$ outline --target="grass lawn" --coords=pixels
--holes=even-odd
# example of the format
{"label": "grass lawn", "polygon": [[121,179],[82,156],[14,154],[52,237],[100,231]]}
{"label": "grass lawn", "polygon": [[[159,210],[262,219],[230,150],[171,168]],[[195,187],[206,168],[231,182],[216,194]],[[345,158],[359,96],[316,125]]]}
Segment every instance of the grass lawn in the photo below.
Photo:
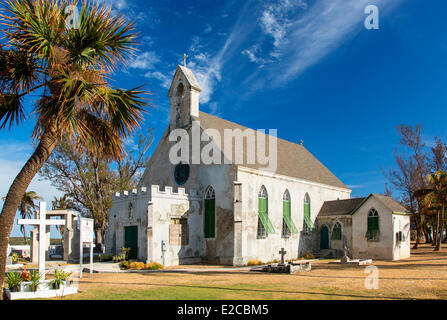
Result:
{"label": "grass lawn", "polygon": [[293,275],[281,274],[271,274],[243,271],[239,271],[196,273],[145,273],[93,274],[84,273],[84,277],[79,282],[79,294],[54,299],[104,299],[108,300],[119,299],[189,299],[212,300],[241,299],[400,299],[447,299],[447,249],[437,252],[433,252],[433,247],[424,244],[419,250],[413,250],[411,259],[396,262],[386,261],[374,261],[374,265],[378,267],[379,275],[379,288],[375,290],[365,288],[365,279],[367,275],[364,266],[348,266],[328,264],[328,261],[320,261],[312,263],[312,271]]}

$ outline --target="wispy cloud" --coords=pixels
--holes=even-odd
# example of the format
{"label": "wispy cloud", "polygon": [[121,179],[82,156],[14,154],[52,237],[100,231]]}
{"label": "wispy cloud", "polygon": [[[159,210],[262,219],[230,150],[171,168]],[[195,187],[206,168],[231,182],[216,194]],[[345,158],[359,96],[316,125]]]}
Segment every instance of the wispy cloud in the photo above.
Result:
{"label": "wispy cloud", "polygon": [[200,97],[200,102],[205,104],[209,102],[216,86],[221,80],[221,72],[223,67],[234,54],[240,52],[238,50],[255,25],[251,24],[247,24],[246,19],[247,15],[245,13],[248,11],[250,2],[247,2],[241,9],[237,18],[231,29],[231,33],[228,35],[223,43],[216,52],[205,50],[200,37],[194,37],[190,49],[194,53],[188,66],[188,67],[192,69],[202,89]]}
{"label": "wispy cloud", "polygon": [[[261,26],[266,33],[272,36],[274,40],[271,54],[278,58],[278,63],[271,67],[268,81],[272,80],[279,85],[298,76],[310,67],[314,65],[342,44],[364,29],[363,24],[365,17],[364,8],[371,2],[367,0],[345,0],[341,1],[327,0],[317,0],[310,8],[302,1],[300,8],[306,10],[302,13],[296,13],[297,8],[292,7],[289,1],[279,1],[277,6],[270,6],[262,13]],[[400,0],[385,2],[380,2],[380,9],[396,6]],[[289,15],[292,11],[297,17],[293,19]]]}
{"label": "wispy cloud", "polygon": [[138,54],[137,54],[136,58],[129,64],[129,68],[134,69],[149,70],[154,68],[154,65],[160,61],[160,60],[159,56],[154,52],[149,51]]}
{"label": "wispy cloud", "polygon": [[160,85],[164,88],[169,89],[172,79],[172,75],[167,75],[162,73],[158,71],[150,71],[145,74],[145,77],[149,78],[153,78],[158,80],[160,81]]}

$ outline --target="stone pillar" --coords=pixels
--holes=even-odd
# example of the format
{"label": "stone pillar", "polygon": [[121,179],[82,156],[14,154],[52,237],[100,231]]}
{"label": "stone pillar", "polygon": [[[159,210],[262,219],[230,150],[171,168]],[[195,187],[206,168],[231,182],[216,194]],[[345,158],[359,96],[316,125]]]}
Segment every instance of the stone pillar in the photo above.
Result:
{"label": "stone pillar", "polygon": [[242,202],[242,183],[238,182],[234,182],[234,250],[233,265],[239,266],[244,264],[243,259],[243,225]]}
{"label": "stone pillar", "polygon": [[63,247],[64,251],[63,256],[64,261],[67,261],[71,259],[72,248],[71,245],[72,240],[73,236],[73,230],[72,226],[73,214],[70,212],[65,214],[65,224],[63,232]]}
{"label": "stone pillar", "polygon": [[147,210],[147,219],[146,236],[147,246],[146,263],[150,263],[155,260],[154,259],[153,238],[153,202],[149,200]]}
{"label": "stone pillar", "polygon": [[76,216],[72,216],[72,235],[70,243],[70,248],[69,261],[79,261],[79,250],[80,252],[79,246],[80,236],[78,224],[79,220],[79,216],[75,215]]}
{"label": "stone pillar", "polygon": [[31,242],[30,251],[31,257],[30,255],[31,262],[32,264],[36,264],[38,263],[39,255],[39,249],[38,232],[38,228],[34,228],[30,233],[31,237]]}

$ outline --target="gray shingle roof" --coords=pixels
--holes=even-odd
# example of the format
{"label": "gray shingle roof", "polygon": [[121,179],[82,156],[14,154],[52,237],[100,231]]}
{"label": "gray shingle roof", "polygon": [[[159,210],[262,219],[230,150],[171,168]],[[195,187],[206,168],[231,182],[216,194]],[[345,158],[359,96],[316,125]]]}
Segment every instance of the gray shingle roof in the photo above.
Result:
{"label": "gray shingle roof", "polygon": [[371,197],[375,197],[379,201],[381,202],[393,212],[405,213],[410,214],[410,212],[398,202],[392,198],[387,196],[375,194],[371,194],[367,197],[362,197],[342,200],[326,201],[323,204],[319,212],[318,217],[328,216],[347,215],[351,215],[355,213],[357,209],[361,207],[364,202]]}
{"label": "gray shingle roof", "polygon": [[348,215],[350,215],[367,197],[359,197],[361,198],[356,198],[340,200],[329,201],[325,201],[322,206],[318,215],[319,217],[324,216]]}
{"label": "gray shingle roof", "polygon": [[[340,188],[349,189],[335,175],[311,154],[304,146],[297,144],[278,138],[274,138],[277,142],[277,168],[275,173],[282,175],[319,183]],[[235,129],[257,131],[203,112],[200,112],[199,116],[200,124],[203,129],[214,129],[218,130],[222,138],[224,137],[224,129]],[[243,163],[238,165],[254,169],[261,169],[265,166],[258,163],[252,164],[248,163],[244,155]],[[269,150],[268,135],[265,135],[266,147],[265,153],[269,155]],[[235,145],[233,142],[233,160],[235,153]],[[245,149],[243,153],[245,156]]]}
{"label": "gray shingle roof", "polygon": [[371,195],[377,198],[377,199],[394,212],[406,213],[410,213],[409,211],[398,202],[392,198],[387,196],[375,194],[373,194]]}

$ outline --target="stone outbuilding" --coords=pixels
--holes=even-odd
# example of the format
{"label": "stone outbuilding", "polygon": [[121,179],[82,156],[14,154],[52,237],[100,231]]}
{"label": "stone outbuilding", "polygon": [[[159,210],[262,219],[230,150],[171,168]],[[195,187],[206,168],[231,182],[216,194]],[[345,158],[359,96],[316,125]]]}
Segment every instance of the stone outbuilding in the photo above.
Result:
{"label": "stone outbuilding", "polygon": [[325,201],[317,217],[317,249],[321,256],[342,257],[346,245],[350,257],[356,259],[374,259],[397,260],[410,258],[410,219],[411,213],[399,203],[390,197],[375,194],[371,194],[367,197],[356,198],[341,200]]}

